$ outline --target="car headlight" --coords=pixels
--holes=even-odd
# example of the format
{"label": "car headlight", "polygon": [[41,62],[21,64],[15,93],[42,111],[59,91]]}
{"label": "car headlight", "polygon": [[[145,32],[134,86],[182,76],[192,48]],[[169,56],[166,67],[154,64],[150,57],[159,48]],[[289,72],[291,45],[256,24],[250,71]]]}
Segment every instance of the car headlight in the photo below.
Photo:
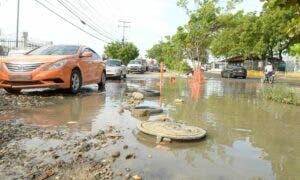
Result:
{"label": "car headlight", "polygon": [[62,59],[64,60],[60,60],[51,64],[47,66],[44,70],[48,71],[49,70],[57,69],[61,68],[66,64],[68,60],[66,59]]}

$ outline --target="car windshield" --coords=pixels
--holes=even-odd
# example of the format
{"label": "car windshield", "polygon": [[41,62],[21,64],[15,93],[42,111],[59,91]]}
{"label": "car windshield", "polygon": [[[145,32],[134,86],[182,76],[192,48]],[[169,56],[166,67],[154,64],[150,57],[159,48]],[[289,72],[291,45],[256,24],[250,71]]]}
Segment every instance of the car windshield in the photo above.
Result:
{"label": "car windshield", "polygon": [[108,60],[106,63],[107,66],[121,66],[121,64],[122,66],[121,61],[115,60]]}
{"label": "car windshield", "polygon": [[130,61],[129,65],[130,64],[141,64],[141,62],[139,61]]}
{"label": "car windshield", "polygon": [[44,46],[36,49],[28,53],[28,55],[73,55],[77,53],[79,48],[79,46],[65,45],[54,45],[50,46]]}
{"label": "car windshield", "polygon": [[229,65],[228,64],[227,69],[230,69],[241,68],[241,66],[235,65]]}

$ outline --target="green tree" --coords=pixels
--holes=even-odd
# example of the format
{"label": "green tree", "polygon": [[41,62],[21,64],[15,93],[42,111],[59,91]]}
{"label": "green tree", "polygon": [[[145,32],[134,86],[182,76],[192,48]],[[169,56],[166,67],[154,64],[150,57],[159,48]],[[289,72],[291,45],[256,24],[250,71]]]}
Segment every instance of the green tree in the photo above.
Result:
{"label": "green tree", "polygon": [[205,63],[208,61],[209,49],[211,43],[218,27],[217,21],[217,17],[220,12],[220,8],[216,7],[215,0],[210,0],[212,1],[205,1],[199,9],[195,12],[191,14],[190,19],[188,23],[185,27],[187,32],[186,44],[187,50],[187,54],[190,59],[195,60],[199,62]]}
{"label": "green tree", "polygon": [[132,43],[127,43],[123,44],[120,42],[113,42],[104,47],[104,52],[107,57],[115,59],[120,59],[122,60],[124,64],[128,64],[129,61],[134,59],[138,57],[139,55],[139,51],[137,47]]}
{"label": "green tree", "polygon": [[300,58],[300,43],[296,43],[298,44],[293,44],[295,45],[291,46],[291,54],[297,56],[299,56]]}
{"label": "green tree", "polygon": [[259,45],[259,39],[262,34],[260,26],[256,25],[258,17],[253,13],[244,14],[243,10],[233,14],[229,13],[220,15],[218,18],[219,29],[211,44],[211,50],[212,54],[218,57],[226,57],[241,56],[245,58],[258,57],[262,52],[255,52],[258,51],[262,48],[260,46],[257,50],[256,43]]}

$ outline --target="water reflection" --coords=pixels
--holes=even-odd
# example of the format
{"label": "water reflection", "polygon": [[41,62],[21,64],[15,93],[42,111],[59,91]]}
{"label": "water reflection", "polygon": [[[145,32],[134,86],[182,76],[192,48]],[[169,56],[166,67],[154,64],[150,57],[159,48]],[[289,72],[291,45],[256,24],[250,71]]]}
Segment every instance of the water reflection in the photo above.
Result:
{"label": "water reflection", "polygon": [[[186,153],[186,162],[189,164],[195,164],[195,162],[204,158],[215,165],[222,164],[230,169],[232,168],[237,169],[245,174],[240,176],[249,178],[255,175],[262,178],[271,179],[277,178],[282,179],[286,177],[295,177],[299,176],[299,172],[300,162],[296,160],[300,155],[300,138],[298,117],[300,113],[299,107],[275,103],[261,100],[256,96],[259,86],[257,82],[249,82],[241,80],[227,80],[213,79],[206,82],[203,94],[204,98],[198,102],[193,98],[193,90],[189,96],[182,96],[186,90],[185,85],[187,80],[178,81],[176,86],[171,86],[164,87],[168,94],[165,94],[165,103],[177,108],[169,108],[169,114],[172,118],[186,123],[192,125],[202,127],[208,131],[208,136],[203,149],[203,143],[196,148],[191,148]],[[185,103],[182,105],[173,104],[173,99],[180,96],[185,98]],[[231,173],[237,175],[235,171]]]}
{"label": "water reflection", "polygon": [[64,101],[62,101],[58,104],[50,106],[28,110],[21,111],[18,115],[24,124],[29,124],[42,127],[54,127],[67,126],[73,129],[80,129],[86,131],[90,131],[91,129],[92,120],[95,119],[98,114],[101,113],[103,107],[105,103],[106,98],[105,94],[92,93],[87,96],[68,97],[68,96],[64,97]]}

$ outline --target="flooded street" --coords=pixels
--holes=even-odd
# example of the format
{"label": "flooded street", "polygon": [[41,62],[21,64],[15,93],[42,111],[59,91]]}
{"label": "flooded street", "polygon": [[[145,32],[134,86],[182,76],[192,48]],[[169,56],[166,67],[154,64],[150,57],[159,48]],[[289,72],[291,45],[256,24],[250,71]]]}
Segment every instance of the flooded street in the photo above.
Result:
{"label": "flooded street", "polygon": [[[175,83],[171,83],[166,77],[160,97],[146,97],[142,105],[162,106],[165,115],[176,121],[203,128],[207,131],[207,137],[199,141],[163,143],[169,150],[156,149],[156,138],[139,132],[136,127],[139,120],[145,120],[154,121],[158,116],[151,116],[146,119],[140,119],[133,117],[129,111],[122,113],[117,112],[121,105],[126,102],[128,92],[133,92],[143,87],[158,90],[159,76],[130,75],[127,80],[109,80],[106,85],[106,92],[97,92],[97,85],[84,87],[83,93],[77,96],[70,96],[62,94],[60,98],[50,98],[53,104],[42,107],[22,109],[15,113],[0,114],[0,119],[4,121],[16,120],[17,122],[49,129],[66,129],[71,132],[96,132],[113,126],[124,137],[102,150],[106,152],[113,150],[121,150],[121,155],[112,166],[116,173],[124,173],[128,168],[145,179],[298,179],[300,175],[300,124],[299,120],[300,114],[300,106],[287,105],[264,100],[259,95],[260,83],[254,80],[232,79],[208,78],[203,86],[197,89],[191,89],[186,78],[177,78]],[[44,144],[37,140],[27,141],[27,148],[36,148]],[[125,156],[131,153],[135,154],[135,158],[126,160]],[[178,98],[183,99],[183,103],[173,102]],[[52,147],[60,142],[51,142]],[[123,150],[124,145],[129,146]],[[32,91],[26,95],[32,95]],[[115,179],[122,179],[120,176]]]}

